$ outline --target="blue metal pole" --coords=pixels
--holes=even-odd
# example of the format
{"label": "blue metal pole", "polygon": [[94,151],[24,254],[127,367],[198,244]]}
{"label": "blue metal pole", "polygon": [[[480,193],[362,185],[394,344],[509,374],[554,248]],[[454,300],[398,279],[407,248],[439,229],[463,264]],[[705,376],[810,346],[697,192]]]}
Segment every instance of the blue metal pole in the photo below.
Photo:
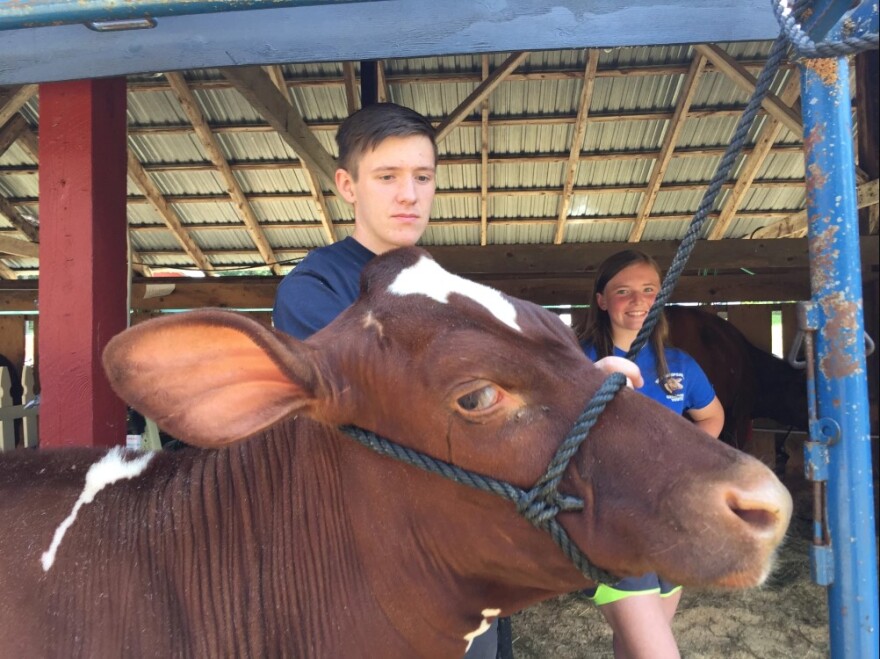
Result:
{"label": "blue metal pole", "polygon": [[[846,58],[806,60],[800,67],[801,74],[812,297],[807,309],[808,326],[819,329],[816,335],[815,386],[818,401],[817,418],[811,421],[811,446],[822,449],[806,456],[826,479],[827,524],[824,543],[812,550],[814,577],[819,584],[828,586],[831,657],[835,659],[863,659],[878,656],[878,587],[871,452],[869,428],[861,274],[848,62]],[[826,466],[817,464],[817,455],[827,458]]]}
{"label": "blue metal pole", "polygon": [[335,4],[362,0],[146,0],[123,2],[116,0],[23,0],[13,2],[0,0],[0,30],[79,23],[85,24],[98,21],[125,21],[169,16],[281,7]]}

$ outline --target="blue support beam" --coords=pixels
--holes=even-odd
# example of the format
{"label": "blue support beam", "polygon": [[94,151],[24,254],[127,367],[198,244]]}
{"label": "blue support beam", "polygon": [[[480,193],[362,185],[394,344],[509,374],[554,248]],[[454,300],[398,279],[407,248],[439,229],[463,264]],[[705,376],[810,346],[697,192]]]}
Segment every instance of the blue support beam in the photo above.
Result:
{"label": "blue support beam", "polygon": [[827,508],[826,529],[817,529],[818,546],[812,552],[814,578],[828,589],[831,657],[835,659],[863,659],[878,656],[878,588],[871,450],[870,445],[862,291],[848,64],[844,58],[806,60],[800,65],[802,90],[812,298],[807,310],[807,326],[818,330],[815,341],[815,391],[817,399],[816,418],[811,421],[811,435],[806,458],[815,473],[809,475],[822,482]]}
{"label": "blue support beam", "polygon": [[154,29],[98,33],[76,24],[0,31],[0,84],[18,84],[237,65],[259,65],[298,62],[343,61],[533,50],[766,40],[775,39],[780,29],[766,0],[690,0],[686,3],[658,3],[654,0],[510,0],[499,2],[475,2],[471,0],[384,0],[380,2],[352,2],[190,15],[177,15],[158,20]]}

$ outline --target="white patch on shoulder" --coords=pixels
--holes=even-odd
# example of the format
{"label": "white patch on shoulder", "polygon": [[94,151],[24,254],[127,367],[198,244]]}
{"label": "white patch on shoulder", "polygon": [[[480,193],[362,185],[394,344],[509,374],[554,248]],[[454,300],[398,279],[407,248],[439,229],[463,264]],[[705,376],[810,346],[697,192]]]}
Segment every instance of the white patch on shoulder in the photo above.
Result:
{"label": "white patch on shoulder", "polygon": [[500,321],[517,331],[522,331],[516,321],[516,308],[499,291],[452,274],[446,271],[430,258],[422,256],[416,264],[401,271],[389,288],[389,292],[401,296],[415,294],[422,294],[442,303],[447,303],[450,293],[456,293],[470,298],[487,309]]}
{"label": "white patch on shoulder", "polygon": [[109,450],[101,460],[91,466],[86,475],[84,489],[67,518],[56,529],[50,548],[42,554],[41,561],[44,572],[48,571],[53,565],[56,553],[66,532],[75,520],[79,510],[84,504],[91,503],[96,495],[106,486],[120,480],[133,478],[143,473],[155,453],[148,452],[130,461],[123,460],[125,449],[119,445]]}
{"label": "white patch on shoulder", "polygon": [[468,643],[466,650],[466,653],[470,648],[474,639],[487,631],[491,625],[489,618],[495,618],[500,614],[501,610],[496,608],[497,609],[484,609],[481,613],[483,619],[477,629],[465,635],[464,638]]}

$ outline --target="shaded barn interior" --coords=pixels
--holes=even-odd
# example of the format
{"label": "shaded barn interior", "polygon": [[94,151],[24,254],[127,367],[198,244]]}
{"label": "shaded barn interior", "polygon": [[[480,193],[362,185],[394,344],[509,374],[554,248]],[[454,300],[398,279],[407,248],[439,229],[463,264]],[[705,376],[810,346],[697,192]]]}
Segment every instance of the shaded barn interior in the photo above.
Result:
{"label": "shaded barn interior", "polygon": [[[335,152],[334,133],[342,119],[365,102],[388,100],[410,106],[428,116],[439,129],[438,189],[431,224],[422,242],[446,268],[577,317],[588,298],[591,274],[605,255],[634,244],[668,264],[725,148],[770,48],[769,40],[712,44],[598,47],[338,61],[324,59],[246,67],[145,71],[126,75],[127,223],[132,273],[131,306],[135,319],[172,309],[218,306],[248,310],[267,319],[277,281],[311,249],[351,234],[352,213],[327,180]],[[775,81],[673,298],[677,303],[789,302],[810,296],[797,66],[786,60]],[[0,87],[0,277],[5,279],[0,311],[37,321],[40,256],[40,85],[37,79]],[[859,150],[859,205],[863,208],[862,253],[867,329],[876,338],[878,284],[876,124],[876,52],[858,56],[852,83]],[[755,324],[745,316],[766,317],[766,309],[754,307],[729,314],[741,328]],[[0,351],[19,354],[23,331],[12,329]],[[869,361],[872,401],[876,401],[876,356]],[[785,336],[795,332],[793,313],[786,310]]]}

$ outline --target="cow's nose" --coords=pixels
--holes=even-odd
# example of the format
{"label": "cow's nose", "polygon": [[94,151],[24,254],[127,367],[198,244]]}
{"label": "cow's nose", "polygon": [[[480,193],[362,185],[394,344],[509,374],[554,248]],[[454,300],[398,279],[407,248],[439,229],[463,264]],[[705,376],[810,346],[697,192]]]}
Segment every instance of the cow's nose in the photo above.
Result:
{"label": "cow's nose", "polygon": [[792,513],[792,499],[789,492],[776,477],[768,471],[767,476],[746,483],[729,486],[723,494],[727,507],[745,526],[748,532],[758,538],[775,543],[781,540],[788,527]]}

